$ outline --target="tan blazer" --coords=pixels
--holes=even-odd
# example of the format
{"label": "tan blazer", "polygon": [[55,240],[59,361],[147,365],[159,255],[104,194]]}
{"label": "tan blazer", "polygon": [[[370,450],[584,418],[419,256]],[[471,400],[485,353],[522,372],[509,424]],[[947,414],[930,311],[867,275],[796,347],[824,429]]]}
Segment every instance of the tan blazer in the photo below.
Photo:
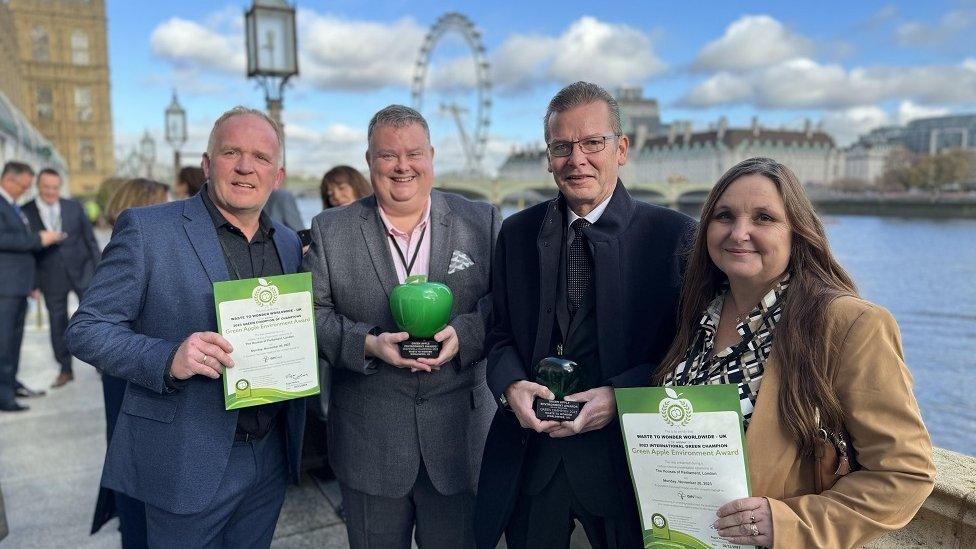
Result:
{"label": "tan blazer", "polygon": [[814,496],[813,458],[802,459],[785,427],[779,420],[778,393],[780,377],[775,354],[766,364],[761,387],[746,438],[753,496],[767,496],[772,507],[774,548],[822,547],[837,548],[858,547],[889,531],[901,528],[910,521],[933,488],[935,476],[930,439],[912,391],[912,378],[904,362],[899,330],[893,316],[883,308],[853,297],[835,299],[829,308],[827,330],[837,356],[831,365],[834,388],[845,413],[845,424],[860,469],[840,479],[830,490]]}

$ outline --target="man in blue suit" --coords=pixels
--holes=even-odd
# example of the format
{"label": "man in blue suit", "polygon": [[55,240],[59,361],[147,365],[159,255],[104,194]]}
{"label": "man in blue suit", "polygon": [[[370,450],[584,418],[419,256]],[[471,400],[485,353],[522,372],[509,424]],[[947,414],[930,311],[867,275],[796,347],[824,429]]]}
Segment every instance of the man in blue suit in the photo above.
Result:
{"label": "man in blue suit", "polygon": [[27,296],[33,287],[35,263],[34,253],[61,240],[64,236],[59,232],[46,230],[34,232],[30,229],[28,220],[16,202],[29,187],[34,174],[33,170],[28,164],[12,161],[5,164],[0,179],[0,411],[11,412],[27,410],[27,406],[18,403],[14,397],[40,396],[42,392],[30,390],[16,379],[18,368],[27,304]]}
{"label": "man in blue suit", "polygon": [[73,380],[72,359],[64,338],[68,320],[68,294],[73,291],[81,300],[100,258],[100,248],[94,235],[92,226],[78,201],[59,197],[63,181],[57,171],[47,168],[40,171],[37,177],[38,198],[24,205],[23,210],[33,231],[49,230],[65,233],[65,239],[61,242],[36,253],[37,269],[35,288],[42,292],[49,317],[51,342],[60,371],[51,388],[58,388]]}
{"label": "man in blue suit", "polygon": [[288,476],[297,481],[306,407],[301,399],[225,412],[221,368],[233,366],[230,343],[216,332],[213,282],[297,272],[301,259],[300,244],[295,232],[273,221],[262,210],[270,193],[280,185],[284,176],[281,132],[277,124],[260,111],[237,106],[215,122],[202,163],[209,181],[196,196],[180,202],[127,210],[120,217],[88,291],[67,329],[68,345],[74,355],[104,371],[128,381],[121,412],[107,453],[101,484],[145,502],[149,547],[269,547],[283,500]]}

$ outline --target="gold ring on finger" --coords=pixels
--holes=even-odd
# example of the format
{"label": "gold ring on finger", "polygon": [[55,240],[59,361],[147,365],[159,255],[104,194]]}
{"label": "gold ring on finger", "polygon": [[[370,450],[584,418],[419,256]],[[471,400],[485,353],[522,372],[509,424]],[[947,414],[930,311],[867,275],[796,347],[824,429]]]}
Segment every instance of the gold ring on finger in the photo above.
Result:
{"label": "gold ring on finger", "polygon": [[205,365],[207,365],[209,357],[209,355],[204,355],[202,362]]}

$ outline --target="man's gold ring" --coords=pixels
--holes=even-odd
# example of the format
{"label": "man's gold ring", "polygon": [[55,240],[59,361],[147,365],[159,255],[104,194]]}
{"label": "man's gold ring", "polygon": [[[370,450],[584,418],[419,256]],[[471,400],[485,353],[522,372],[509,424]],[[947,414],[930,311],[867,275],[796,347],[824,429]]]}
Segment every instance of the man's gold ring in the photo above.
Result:
{"label": "man's gold ring", "polygon": [[204,355],[202,362],[205,365],[207,365],[208,359],[210,358],[209,355]]}

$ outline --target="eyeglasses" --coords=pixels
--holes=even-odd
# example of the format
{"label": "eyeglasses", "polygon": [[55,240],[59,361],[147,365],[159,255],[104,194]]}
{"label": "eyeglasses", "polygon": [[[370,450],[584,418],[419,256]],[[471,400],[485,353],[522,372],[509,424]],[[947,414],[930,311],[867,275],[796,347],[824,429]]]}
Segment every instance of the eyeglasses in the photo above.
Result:
{"label": "eyeglasses", "polygon": [[578,143],[582,152],[587,153],[594,153],[602,151],[606,148],[606,143],[608,139],[619,137],[618,133],[605,135],[589,136],[573,141],[554,141],[548,144],[547,147],[549,154],[554,157],[566,157],[571,155],[573,150],[574,145]]}

